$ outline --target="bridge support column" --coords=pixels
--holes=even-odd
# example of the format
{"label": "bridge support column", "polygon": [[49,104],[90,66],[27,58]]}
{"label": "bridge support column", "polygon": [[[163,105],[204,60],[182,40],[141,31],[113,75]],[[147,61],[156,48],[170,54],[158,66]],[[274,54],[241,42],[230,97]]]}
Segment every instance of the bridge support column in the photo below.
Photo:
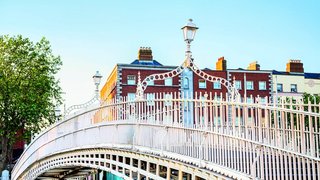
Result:
{"label": "bridge support column", "polygon": [[147,160],[146,166],[146,170],[149,174],[150,172],[150,164]]}
{"label": "bridge support column", "polygon": [[170,174],[171,176],[171,170],[169,166],[167,168],[167,180],[171,180]]}
{"label": "bridge support column", "polygon": [[[125,160],[127,159],[124,157],[122,157],[122,163],[125,164],[126,164]],[[126,168],[123,167],[122,170],[123,168],[123,172],[122,172],[125,176],[126,174]]]}
{"label": "bridge support column", "polygon": [[138,160],[138,170],[139,168],[137,175],[137,179],[140,180],[141,178],[140,172],[139,171],[141,168],[141,160]]}
{"label": "bridge support column", "polygon": [[[116,156],[116,162],[119,162],[119,156]],[[116,171],[119,172],[119,168],[117,164],[116,167]]]}
{"label": "bridge support column", "polygon": [[156,176],[160,177],[159,176],[160,172],[160,165],[158,164],[156,164]]}
{"label": "bridge support column", "polygon": [[180,168],[179,170],[178,175],[178,180],[183,180],[183,172]]}
{"label": "bridge support column", "polygon": [[[133,167],[133,160],[134,159],[130,158],[130,166]],[[130,175],[129,175],[132,180],[133,177],[133,173],[131,169],[130,171]]]}

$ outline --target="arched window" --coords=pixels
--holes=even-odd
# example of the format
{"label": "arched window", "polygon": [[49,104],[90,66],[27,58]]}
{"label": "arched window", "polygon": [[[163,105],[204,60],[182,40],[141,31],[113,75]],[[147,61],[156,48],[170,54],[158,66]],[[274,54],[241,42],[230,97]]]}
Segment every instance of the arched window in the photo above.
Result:
{"label": "arched window", "polygon": [[189,89],[189,81],[188,77],[184,77],[183,82],[183,88],[185,89]]}

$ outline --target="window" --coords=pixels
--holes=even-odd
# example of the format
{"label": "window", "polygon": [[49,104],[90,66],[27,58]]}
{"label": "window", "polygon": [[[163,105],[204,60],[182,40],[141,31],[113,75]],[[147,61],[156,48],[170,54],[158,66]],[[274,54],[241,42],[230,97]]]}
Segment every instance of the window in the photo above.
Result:
{"label": "window", "polygon": [[152,106],[155,105],[155,100],[154,102],[155,98],[155,94],[153,93],[147,93],[146,96],[147,100],[147,104],[148,106]]}
{"label": "window", "polygon": [[241,85],[241,81],[237,80],[235,81],[235,85],[238,90],[242,88]]}
{"label": "window", "polygon": [[247,103],[253,103],[253,98],[251,97],[247,97],[246,100]]}
{"label": "window", "polygon": [[206,81],[204,79],[200,79],[199,82],[199,88],[201,89],[205,89],[206,87]]}
{"label": "window", "polygon": [[165,105],[168,106],[172,106],[172,98],[173,100],[172,94],[165,94]]}
{"label": "window", "polygon": [[152,80],[148,81],[147,82],[148,86],[153,86],[154,85],[154,81]]}
{"label": "window", "polygon": [[253,82],[254,81],[247,81],[246,84],[246,89],[249,90],[253,90],[254,89]]}
{"label": "window", "polygon": [[128,75],[127,78],[127,84],[130,85],[135,85],[136,84],[135,77],[134,75]]}
{"label": "window", "polygon": [[297,92],[297,84],[291,84],[291,92]]}
{"label": "window", "polygon": [[266,81],[259,81],[259,90],[266,90]]}
{"label": "window", "polygon": [[221,83],[219,81],[215,81],[213,84],[213,89],[221,89]]}
{"label": "window", "polygon": [[135,93],[129,93],[127,94],[128,100],[129,101],[134,101],[135,99]]}
{"label": "window", "polygon": [[277,92],[283,92],[283,84],[277,84]]}
{"label": "window", "polygon": [[183,87],[184,89],[188,89],[189,87],[189,80],[186,76],[183,80]]}
{"label": "window", "polygon": [[[199,99],[201,102],[201,106],[204,106],[205,104],[205,102],[203,102],[207,99],[203,96],[200,96]],[[200,102],[199,105],[200,107]]]}
{"label": "window", "polygon": [[261,97],[258,99],[260,104],[266,104],[266,97]]}
{"label": "window", "polygon": [[165,81],[165,86],[172,86],[173,85],[172,78],[166,78]]}

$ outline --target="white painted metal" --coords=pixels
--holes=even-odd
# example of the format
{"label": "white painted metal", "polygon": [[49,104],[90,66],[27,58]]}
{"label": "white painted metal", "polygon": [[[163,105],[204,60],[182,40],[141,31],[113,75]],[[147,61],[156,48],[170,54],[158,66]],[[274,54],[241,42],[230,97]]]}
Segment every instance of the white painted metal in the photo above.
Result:
{"label": "white painted metal", "polygon": [[[320,131],[320,122],[319,105],[310,103],[304,104],[300,101],[292,100],[283,100],[276,103],[262,102],[258,98],[256,103],[238,102],[214,98],[218,95],[209,95],[204,98],[186,96],[183,94],[173,93],[170,100],[165,94],[156,94],[155,99],[150,102],[144,98],[137,101],[127,101],[127,97],[118,102],[114,101],[104,106],[56,123],[34,139],[18,161],[12,173],[14,180],[35,172],[38,174],[45,171],[44,165],[34,169],[30,168],[47,158],[58,153],[62,155],[77,148],[94,147],[123,148],[127,151],[135,152],[137,150],[144,153],[151,154],[189,164],[233,178],[245,178],[249,177],[263,179],[316,179],[320,170],[320,149],[319,145]],[[194,109],[194,127],[185,127],[183,123],[184,103],[193,101],[194,107],[187,107]]]}

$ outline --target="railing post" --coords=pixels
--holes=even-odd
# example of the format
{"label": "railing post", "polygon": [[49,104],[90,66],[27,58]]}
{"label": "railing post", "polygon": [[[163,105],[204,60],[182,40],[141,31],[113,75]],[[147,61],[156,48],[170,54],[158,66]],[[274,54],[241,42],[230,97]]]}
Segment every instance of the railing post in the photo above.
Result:
{"label": "railing post", "polygon": [[260,159],[261,152],[261,148],[263,148],[259,145],[260,146],[256,146],[255,149],[256,151],[254,152],[257,152],[257,156],[255,157],[251,166],[251,173],[252,179],[256,179],[257,178],[257,174],[256,173],[258,160]]}
{"label": "railing post", "polygon": [[[165,139],[169,139],[167,138],[168,132],[168,127],[166,126],[164,127],[165,133],[166,134],[162,137],[161,144],[161,152],[160,156],[162,156],[163,158],[164,154],[163,152],[164,150],[164,144],[163,146],[164,142],[163,142]],[[167,151],[167,146],[168,142],[167,141],[169,140],[165,141],[167,142],[166,145],[166,149]]]}
{"label": "railing post", "polygon": [[205,163],[203,162],[204,158],[204,154],[203,150],[205,141],[206,143],[208,133],[207,132],[203,132],[202,135],[202,139],[201,143],[199,147],[199,166],[200,168],[204,168],[205,167]]}

